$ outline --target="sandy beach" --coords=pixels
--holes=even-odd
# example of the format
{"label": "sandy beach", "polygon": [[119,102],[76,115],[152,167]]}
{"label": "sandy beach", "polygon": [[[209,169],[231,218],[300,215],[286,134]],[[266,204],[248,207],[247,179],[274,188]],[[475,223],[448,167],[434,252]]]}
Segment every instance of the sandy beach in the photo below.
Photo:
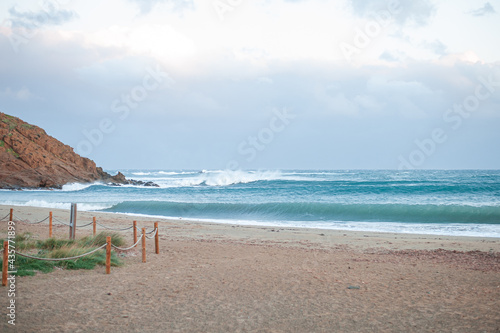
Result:
{"label": "sandy beach", "polygon": [[[154,241],[147,241],[147,263],[142,263],[139,248],[126,252],[123,267],[113,267],[110,275],[106,275],[104,267],[88,270],[57,270],[51,273],[16,278],[16,327],[7,324],[6,309],[8,304],[7,287],[1,289],[2,320],[0,326],[1,332],[290,332],[500,332],[500,239],[406,234],[399,234],[232,225],[179,220],[158,219],[106,213],[79,212],[77,225],[82,225],[92,221],[94,215],[102,225],[118,228],[130,227],[135,219],[140,227],[152,227],[155,221],[159,221],[160,239],[160,254],[154,254]],[[65,210],[14,206],[16,217],[33,222],[45,218],[51,210],[55,219],[69,222],[69,212]],[[48,221],[36,225],[20,222],[16,223],[16,233],[30,232],[40,239],[48,238]],[[54,224],[54,235],[59,238],[68,238],[68,226]],[[90,226],[77,229],[77,238],[92,234]],[[0,237],[6,238],[7,222],[0,222]],[[0,217],[5,216],[11,207],[0,205]],[[132,245],[132,230],[121,232]]]}

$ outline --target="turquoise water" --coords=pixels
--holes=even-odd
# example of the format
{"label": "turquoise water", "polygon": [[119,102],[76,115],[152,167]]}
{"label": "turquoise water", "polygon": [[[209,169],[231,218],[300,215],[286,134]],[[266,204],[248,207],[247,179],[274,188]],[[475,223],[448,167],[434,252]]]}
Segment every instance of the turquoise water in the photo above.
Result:
{"label": "turquoise water", "polygon": [[70,202],[78,202],[80,210],[94,210],[213,221],[224,223],[353,230],[500,237],[500,171],[469,170],[465,171],[350,171],[346,170],[326,171],[293,170],[289,171],[204,171],[120,170],[129,178],[158,183],[160,188],[126,186],[118,187],[101,184],[86,185],[72,184],[64,186],[62,190],[0,191],[0,203],[10,205],[26,205],[59,208],[69,208]]}

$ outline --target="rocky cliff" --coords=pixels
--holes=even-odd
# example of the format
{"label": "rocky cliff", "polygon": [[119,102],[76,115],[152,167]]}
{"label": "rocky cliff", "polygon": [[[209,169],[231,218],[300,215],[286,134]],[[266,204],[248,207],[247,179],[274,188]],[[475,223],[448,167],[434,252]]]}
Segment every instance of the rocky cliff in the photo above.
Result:
{"label": "rocky cliff", "polygon": [[90,159],[82,157],[75,153],[71,147],[48,135],[43,129],[25,122],[17,118],[0,112],[0,188],[7,189],[30,188],[58,188],[67,183],[87,183],[99,181],[118,184],[127,184],[135,182],[126,179],[120,172],[115,177],[105,172]]}

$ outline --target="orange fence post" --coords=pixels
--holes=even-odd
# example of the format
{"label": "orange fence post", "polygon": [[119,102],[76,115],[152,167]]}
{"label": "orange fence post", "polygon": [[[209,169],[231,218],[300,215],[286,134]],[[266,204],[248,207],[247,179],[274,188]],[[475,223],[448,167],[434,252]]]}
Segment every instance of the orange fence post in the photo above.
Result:
{"label": "orange fence post", "polygon": [[[137,243],[137,221],[133,221],[133,244],[136,244]],[[136,246],[138,245],[134,245]]]}
{"label": "orange fence post", "polygon": [[13,221],[13,208],[10,208],[10,210],[9,221]]}
{"label": "orange fence post", "polygon": [[52,236],[52,228],[53,218],[53,214],[51,210],[49,213],[49,238],[53,237]]}
{"label": "orange fence post", "polygon": [[2,277],[2,286],[6,286],[7,285],[7,281],[8,263],[8,241],[4,241],[3,246],[4,253],[3,254],[3,258]]}
{"label": "orange fence post", "polygon": [[96,234],[96,217],[93,217],[93,236],[97,235]]}
{"label": "orange fence post", "polygon": [[155,230],[156,228],[155,241],[155,253],[158,254],[159,254],[159,237],[158,222],[155,222],[154,225]]}
{"label": "orange fence post", "polygon": [[106,274],[110,274],[111,258],[111,237],[109,236],[107,236],[106,241],[107,241],[106,252]]}
{"label": "orange fence post", "polygon": [[146,263],[146,228],[142,228],[142,262],[145,263]]}

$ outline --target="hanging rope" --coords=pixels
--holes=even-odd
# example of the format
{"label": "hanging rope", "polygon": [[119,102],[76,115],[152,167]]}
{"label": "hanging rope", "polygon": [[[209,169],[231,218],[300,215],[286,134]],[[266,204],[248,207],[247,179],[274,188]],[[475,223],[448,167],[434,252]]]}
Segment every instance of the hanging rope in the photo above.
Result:
{"label": "hanging rope", "polygon": [[16,215],[14,213],[13,218],[13,220],[17,219],[18,220],[13,222],[20,222],[29,223],[29,221],[27,220],[22,219]]}
{"label": "hanging rope", "polygon": [[122,231],[128,230],[133,228],[133,226],[125,228],[112,228],[102,225],[101,224],[96,222],[96,224],[100,226],[109,230]]}
{"label": "hanging rope", "polygon": [[33,259],[41,260],[46,261],[60,261],[77,259],[91,254],[107,246],[107,244],[104,244],[101,246],[100,247],[88,252],[77,256],[65,258],[42,258],[29,255],[21,253],[17,251],[15,251],[15,253],[21,256]]}
{"label": "hanging rope", "polygon": [[121,248],[112,244],[110,245],[114,248],[118,250],[125,251],[129,250],[135,247],[141,240],[143,236],[142,234],[138,239],[136,243],[129,247],[125,248]]}
{"label": "hanging rope", "polygon": [[16,222],[23,222],[29,224],[38,224],[43,222],[47,220],[48,218],[49,220],[49,216],[48,216],[45,218],[39,221],[35,222],[31,222],[27,220],[24,220],[20,218],[16,215],[14,213],[14,217],[17,218],[18,221]]}
{"label": "hanging rope", "polygon": [[155,237],[158,230],[158,229],[155,228],[153,231],[154,231],[154,234],[150,236],[145,235],[147,236],[145,237],[151,239]]}
{"label": "hanging rope", "polygon": [[153,228],[154,229],[148,232],[146,232],[146,234],[150,234],[156,231],[156,230],[157,229]]}
{"label": "hanging rope", "polygon": [[61,223],[59,224],[63,224],[67,226],[70,226],[70,224],[64,222],[59,220],[56,218],[52,219],[56,222]]}
{"label": "hanging rope", "polygon": [[10,217],[10,213],[9,213],[1,219],[0,220],[0,221],[4,221],[6,218]]}

